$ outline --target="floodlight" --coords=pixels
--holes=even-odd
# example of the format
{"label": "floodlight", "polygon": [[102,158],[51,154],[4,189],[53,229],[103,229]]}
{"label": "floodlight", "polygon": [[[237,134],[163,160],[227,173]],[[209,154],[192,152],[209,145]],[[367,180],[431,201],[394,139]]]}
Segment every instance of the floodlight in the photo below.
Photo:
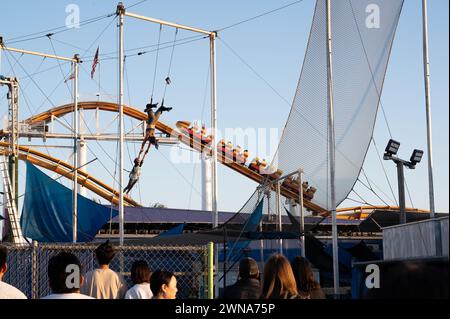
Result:
{"label": "floodlight", "polygon": [[398,142],[392,139],[391,138],[385,150],[386,154],[390,156],[395,155],[396,155],[398,151],[400,146],[400,142]]}
{"label": "floodlight", "polygon": [[424,154],[424,153],[422,150],[418,150],[416,148],[413,152],[412,157],[411,155],[410,162],[414,165],[415,165],[421,162],[422,158]]}

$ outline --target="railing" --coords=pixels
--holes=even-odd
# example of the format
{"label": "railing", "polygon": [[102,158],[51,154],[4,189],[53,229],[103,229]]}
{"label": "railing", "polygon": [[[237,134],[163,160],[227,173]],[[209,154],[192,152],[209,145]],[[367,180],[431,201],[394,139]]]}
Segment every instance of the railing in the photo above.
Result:
{"label": "railing", "polygon": [[[121,247],[116,247],[116,256],[110,265],[111,269],[121,274],[125,279],[130,289],[133,285],[130,272],[132,264],[138,260],[145,260],[148,264],[151,271],[161,269],[174,272],[178,283],[178,290],[177,299],[204,299],[212,296],[207,292],[212,290],[210,277],[214,275],[211,270],[213,266],[209,257],[212,249],[208,246],[136,246],[126,245]],[[97,245],[93,244],[41,244],[35,243],[31,246],[24,246],[8,245],[8,269],[3,280],[19,289],[30,298],[36,299],[41,298],[51,293],[48,283],[47,269],[50,258],[63,251],[73,253],[79,258],[83,274],[97,267],[95,252]]]}

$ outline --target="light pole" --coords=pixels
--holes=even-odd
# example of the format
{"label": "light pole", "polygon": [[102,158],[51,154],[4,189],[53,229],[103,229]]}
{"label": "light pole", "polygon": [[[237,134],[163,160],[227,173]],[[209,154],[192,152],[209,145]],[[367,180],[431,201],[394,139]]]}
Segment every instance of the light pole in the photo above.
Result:
{"label": "light pole", "polygon": [[405,166],[410,169],[415,169],[416,164],[420,163],[424,153],[422,150],[415,149],[409,161],[403,160],[396,156],[401,143],[391,139],[386,147],[384,156],[384,160],[391,160],[395,163],[397,167],[398,183],[398,191],[400,211],[400,224],[406,224],[405,199],[405,191],[404,168]]}

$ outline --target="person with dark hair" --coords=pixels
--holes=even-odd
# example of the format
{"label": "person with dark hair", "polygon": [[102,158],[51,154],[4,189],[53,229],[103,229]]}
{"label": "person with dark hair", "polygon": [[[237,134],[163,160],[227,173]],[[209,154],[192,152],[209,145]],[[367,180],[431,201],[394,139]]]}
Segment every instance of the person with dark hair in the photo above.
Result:
{"label": "person with dark hair", "polygon": [[95,252],[96,258],[100,267],[87,273],[84,284],[82,285],[81,292],[98,299],[122,299],[127,291],[126,283],[123,277],[109,268],[109,266],[115,255],[114,247],[108,241],[98,246]]}
{"label": "person with dark hair", "polygon": [[300,256],[296,256],[291,263],[292,268],[296,282],[299,295],[304,299],[327,299],[319,284],[315,279],[311,263],[307,259]]}
{"label": "person with dark hair", "polygon": [[177,281],[175,276],[172,272],[161,270],[157,270],[151,275],[150,282],[150,287],[154,295],[153,299],[175,299],[178,290],[177,287]]}
{"label": "person with dark hair", "polygon": [[53,293],[41,299],[95,299],[80,293],[80,287],[83,283],[83,277],[81,274],[82,269],[79,259],[74,254],[67,252],[61,252],[50,259],[48,265],[48,271],[49,285],[52,292]]}
{"label": "person with dark hair", "polygon": [[0,299],[27,299],[27,297],[18,289],[13,286],[3,282],[3,278],[8,269],[7,260],[8,252],[6,247],[2,245],[0,245]]}
{"label": "person with dark hair", "polygon": [[128,290],[125,295],[125,299],[152,299],[153,294],[150,288],[150,279],[151,273],[147,263],[143,260],[139,260],[134,262],[131,268],[131,278],[134,284],[134,286]]}
{"label": "person with dark hair", "polygon": [[260,274],[259,269],[257,263],[254,259],[250,258],[245,258],[240,261],[239,266],[239,276],[238,281],[234,284],[225,288],[223,295],[223,299],[256,299],[260,298],[261,294]]}
{"label": "person with dark hair", "polygon": [[137,182],[138,181],[141,174],[141,167],[143,163],[143,161],[139,161],[139,160],[137,157],[134,161],[134,165],[132,170],[129,175],[129,181],[127,185],[124,190],[124,193],[128,195],[131,190]]}
{"label": "person with dark hair", "polygon": [[261,299],[301,299],[301,297],[298,293],[295,278],[291,267],[288,260],[282,254],[275,254],[266,262],[264,272],[264,278]]}

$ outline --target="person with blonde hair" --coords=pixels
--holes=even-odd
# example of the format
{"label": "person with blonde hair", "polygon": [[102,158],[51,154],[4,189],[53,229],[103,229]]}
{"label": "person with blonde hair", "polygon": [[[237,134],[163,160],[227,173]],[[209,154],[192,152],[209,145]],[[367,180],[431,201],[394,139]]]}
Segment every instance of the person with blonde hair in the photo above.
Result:
{"label": "person with blonde hair", "polygon": [[301,297],[298,293],[295,278],[289,261],[281,254],[275,254],[266,262],[264,270],[264,278],[261,299],[301,299]]}

